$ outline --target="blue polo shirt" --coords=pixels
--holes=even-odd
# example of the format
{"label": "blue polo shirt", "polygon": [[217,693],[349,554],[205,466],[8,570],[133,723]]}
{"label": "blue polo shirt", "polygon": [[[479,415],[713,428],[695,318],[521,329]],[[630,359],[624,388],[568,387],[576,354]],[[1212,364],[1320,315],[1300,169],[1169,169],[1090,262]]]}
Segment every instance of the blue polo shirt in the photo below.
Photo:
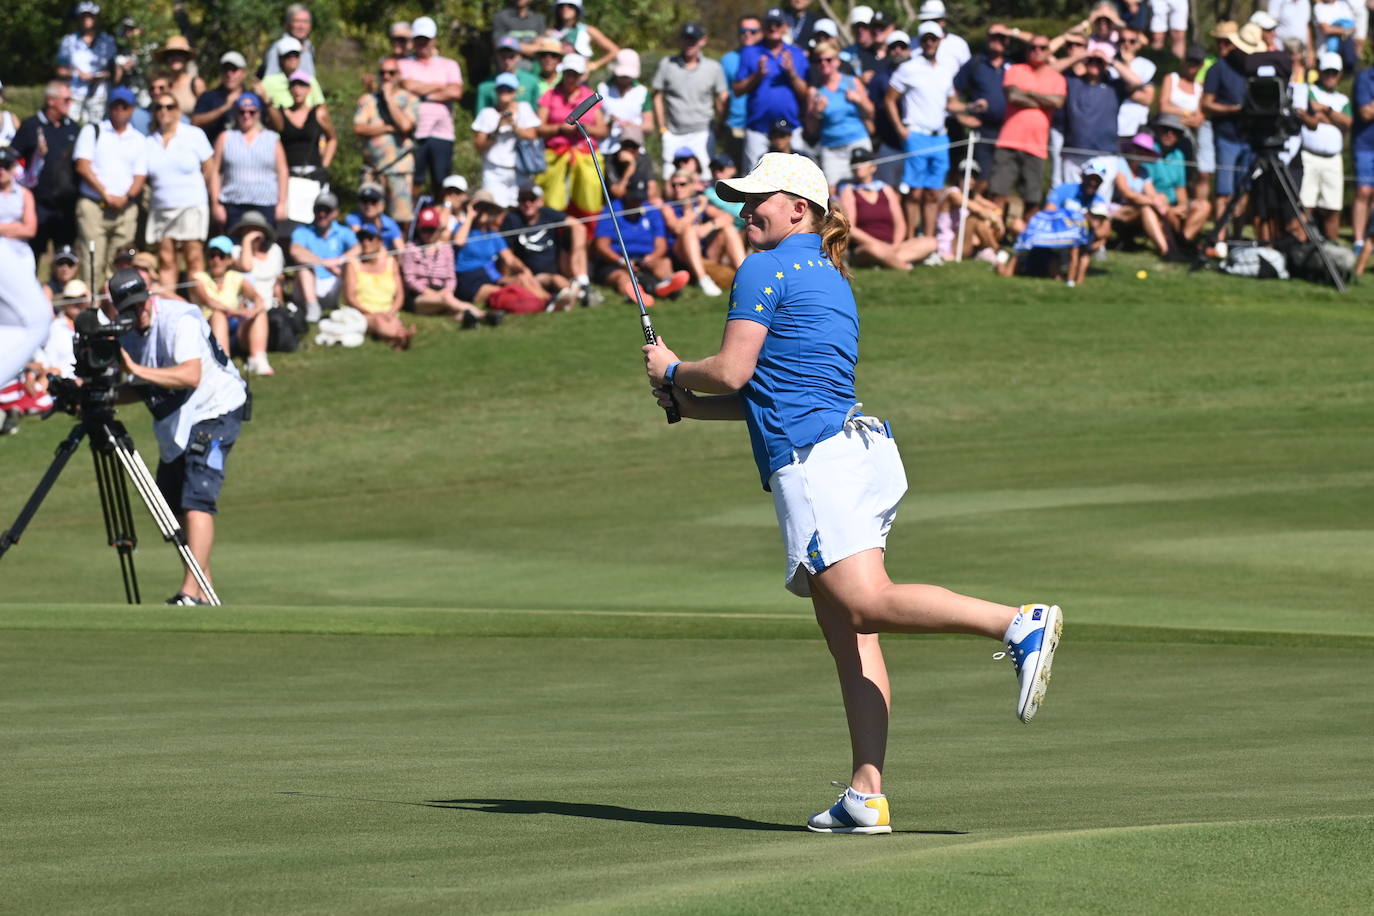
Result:
{"label": "blue polo shirt", "polygon": [[[1220,58],[1209,68],[1203,87],[1204,93],[1213,93],[1217,103],[1232,105],[1242,105],[1247,92],[1247,79],[1224,58]],[[1216,138],[1238,143],[1242,141],[1238,128],[1239,115],[1210,118]]]}
{"label": "blue polo shirt", "polygon": [[1117,129],[1117,116],[1121,103],[1129,94],[1121,80],[1105,77],[1096,85],[1073,74],[1066,74],[1067,94],[1065,106],[1065,148],[1100,153],[1115,152],[1118,144]]}
{"label": "blue polo shirt", "polygon": [[1354,80],[1351,95],[1355,114],[1351,148],[1374,151],[1374,121],[1364,121],[1357,110],[1374,101],[1374,65],[1358,72]]}
{"label": "blue polo shirt", "polygon": [[793,462],[793,450],[807,447],[837,434],[855,401],[854,380],[858,354],[859,320],[851,286],[822,252],[820,235],[808,233],[789,236],[772,249],[752,253],[737,272],[731,292],[728,319],[754,321],[769,328],[752,377],[740,391],[753,453],[765,491],[772,472]]}
{"label": "blue polo shirt", "polygon": [[611,249],[618,255],[622,254],[609,213],[613,210],[619,218],[620,229],[630,258],[635,259],[641,258],[651,253],[657,238],[666,238],[666,229],[661,214],[656,207],[649,206],[636,216],[623,216],[624,202],[618,199],[610,201],[610,206],[596,223],[595,237],[611,239]]}
{"label": "blue polo shirt", "polygon": [[975,115],[983,122],[983,130],[997,132],[1005,118],[1006,103],[1003,82],[1006,70],[1011,66],[1004,56],[1001,66],[990,64],[987,54],[983,53],[977,55],[964,64],[957,74],[954,83],[955,89],[969,101],[985,100],[989,103],[987,111]]}
{"label": "blue polo shirt", "polygon": [[771,125],[782,118],[795,125],[801,124],[800,104],[792,88],[790,77],[781,64],[782,54],[792,55],[795,74],[804,80],[808,72],[808,63],[805,53],[795,45],[782,44],[775,53],[770,53],[761,43],[741,49],[736,80],[748,78],[758,71],[760,58],[769,57],[768,71],[760,83],[748,96],[746,128],[753,131],[766,133]]}
{"label": "blue polo shirt", "polygon": [[728,52],[723,55],[720,61],[730,93],[729,105],[726,122],[729,127],[735,129],[742,129],[746,128],[748,96],[735,94],[731,85],[738,77],[737,73],[740,55],[740,48]]}
{"label": "blue polo shirt", "polygon": [[[478,269],[487,269],[490,276],[502,252],[508,247],[503,237],[495,232],[472,229],[465,245],[456,248],[455,275]],[[498,270],[495,276],[501,276]]]}
{"label": "blue polo shirt", "polygon": [[[358,241],[352,230],[337,222],[333,222],[323,235],[317,232],[313,223],[296,227],[291,236],[291,244],[299,244],[318,257],[324,259],[338,257],[357,245]],[[338,278],[327,269],[316,265],[313,269],[318,280],[328,283]]]}
{"label": "blue polo shirt", "polygon": [[[395,248],[402,238],[402,232],[396,221],[383,212],[380,216],[380,237],[384,247],[389,250]],[[355,231],[364,223],[361,213],[351,213],[346,216],[345,221],[348,227]]]}

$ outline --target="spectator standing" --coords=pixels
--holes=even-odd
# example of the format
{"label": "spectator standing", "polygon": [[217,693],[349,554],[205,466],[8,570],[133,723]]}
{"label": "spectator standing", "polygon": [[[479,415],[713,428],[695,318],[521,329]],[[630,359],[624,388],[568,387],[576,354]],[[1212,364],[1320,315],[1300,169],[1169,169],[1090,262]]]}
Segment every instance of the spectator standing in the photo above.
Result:
{"label": "spectator standing", "polygon": [[[170,80],[165,72],[158,72],[151,75],[148,84],[148,94],[149,102],[146,107],[136,107],[130,121],[132,127],[146,137],[156,129],[156,120],[154,108],[158,99],[170,91]],[[183,117],[184,122],[189,123],[189,118]]]}
{"label": "spectator standing", "polygon": [[402,59],[410,56],[412,49],[411,45],[412,37],[411,23],[407,21],[398,21],[391,24],[388,33],[388,39],[391,46],[391,57],[395,59]]}
{"label": "spectator standing", "polygon": [[971,150],[983,176],[991,176],[995,147],[1001,126],[1006,114],[1006,97],[1004,82],[1011,63],[1006,54],[1010,35],[1006,26],[1001,23],[993,23],[988,28],[984,50],[970,59],[957,73],[954,85],[966,103],[966,113],[977,120],[978,143]]}
{"label": "spectator standing", "polygon": [[3,83],[0,83],[0,148],[9,147],[18,131],[19,122],[13,112],[9,109]]}
{"label": "spectator standing", "polygon": [[288,219],[301,223],[309,222],[310,209],[318,195],[328,187],[328,169],[337,150],[337,136],[325,104],[310,104],[312,78],[302,71],[295,71],[288,76],[291,105],[283,109],[272,106],[265,111],[270,127],[278,133],[286,158],[288,170]]}
{"label": "spectator standing", "polygon": [[1062,170],[1065,183],[1078,183],[1083,164],[1097,156],[1115,154],[1119,147],[1119,113],[1123,103],[1138,85],[1138,78],[1128,66],[1112,67],[1103,50],[1081,48],[1063,61],[1071,70],[1066,76],[1065,141]]}
{"label": "spectator standing", "polygon": [[524,48],[526,54],[532,53],[535,40],[544,34],[547,29],[546,19],[543,14],[532,9],[532,0],[516,0],[513,4],[499,10],[492,18],[492,39],[499,49],[503,39],[508,37],[513,38]]}
{"label": "spectator standing", "polygon": [[288,73],[300,68],[314,75],[317,71],[314,48],[311,38],[313,19],[308,7],[303,4],[295,3],[287,7],[284,16],[284,33],[282,38],[290,38],[299,44],[300,59],[290,66],[285,68],[275,55],[269,55],[264,64],[264,76],[282,73]]}
{"label": "spectator standing", "polygon": [[[567,117],[592,91],[584,82],[587,66],[586,60],[578,54],[567,54],[560,65],[558,83],[541,97],[538,112],[540,119],[539,136],[544,138],[547,169],[535,179],[543,190],[549,206],[581,216],[597,213],[603,205],[601,188],[590,153],[577,127],[563,123]],[[581,123],[594,142],[604,138],[609,130],[598,105],[585,115]]]}
{"label": "spectator standing", "polygon": [[169,91],[154,98],[156,129],[146,138],[147,178],[151,193],[146,232],[148,244],[156,248],[158,256],[158,283],[165,288],[173,288],[177,283],[179,257],[184,258],[187,274],[192,276],[205,269],[201,242],[209,235],[210,220],[208,187],[213,166],[213,149],[203,131],[193,125],[181,123],[181,107]]}
{"label": "spectator standing", "polygon": [[289,170],[279,135],[263,127],[261,121],[262,100],[253,92],[243,92],[235,104],[236,128],[221,133],[214,146],[215,154],[209,184],[212,216],[216,225],[223,227],[236,225],[247,211],[255,210],[272,223],[286,219]]}
{"label": "spectator standing", "polygon": [[382,247],[388,251],[399,251],[403,246],[403,235],[399,224],[384,212],[385,192],[381,185],[373,182],[364,182],[358,189],[359,210],[345,217],[345,223],[357,236],[362,228],[370,226],[382,243]]}
{"label": "spectator standing", "polygon": [[824,16],[809,9],[813,0],[787,0],[787,7],[782,11],[787,29],[785,40],[790,44],[795,45],[805,50],[809,49],[814,37],[816,23]]}
{"label": "spectator standing", "polygon": [[1296,38],[1302,42],[1310,61],[1314,45],[1312,27],[1312,0],[1268,0],[1267,13],[1276,21],[1275,36],[1280,43],[1291,38]]}
{"label": "spectator standing", "polygon": [[805,53],[795,45],[786,44],[783,40],[787,29],[786,18],[781,8],[770,8],[764,16],[764,31],[762,41],[741,50],[734,91],[748,97],[743,169],[747,170],[769,149],[768,131],[781,120],[794,126],[793,143],[801,145],[800,129],[802,109],[808,90],[807,80],[808,65]]}
{"label": "spectator standing", "polygon": [[1027,210],[1034,211],[1042,201],[1045,164],[1048,157],[1051,114],[1064,106],[1067,92],[1066,79],[1049,61],[1050,42],[1046,36],[1032,35],[1027,63],[1014,65],[1008,69],[1004,82],[1006,92],[1007,114],[997,140],[992,174],[989,180],[989,193],[1000,208],[1004,207],[1008,196],[1014,189],[1020,194]]}
{"label": "spectator standing", "polygon": [[1178,71],[1167,74],[1164,78],[1159,96],[1159,111],[1161,116],[1168,115],[1178,118],[1185,128],[1185,142],[1182,147],[1186,159],[1196,163],[1196,177],[1192,184],[1192,195],[1195,200],[1210,202],[1213,177],[1216,170],[1214,141],[1211,124],[1200,110],[1203,86],[1199,73],[1206,60],[1206,52],[1200,45],[1189,45]]}
{"label": "spectator standing", "polygon": [[396,259],[387,251],[377,230],[371,224],[364,224],[357,232],[361,252],[360,259],[346,262],[344,273],[344,303],[366,315],[368,334],[398,350],[407,350],[417,329],[400,321],[399,314],[405,299],[404,287]]}
{"label": "spectator standing", "polygon": [[[1204,82],[1201,109],[1213,126],[1216,172],[1216,211],[1218,215],[1225,211],[1228,203],[1238,190],[1238,177],[1248,171],[1254,155],[1250,145],[1240,134],[1240,114],[1248,87],[1244,69],[1244,55],[1251,52],[1249,48],[1242,50],[1238,44],[1241,40],[1235,22],[1224,21],[1217,24],[1211,35],[1217,40],[1218,58],[1209,69]],[[1244,212],[1243,199],[1236,207],[1236,212]],[[1225,237],[1226,227],[1220,226],[1219,238]]]}
{"label": "spectator standing", "polygon": [[1312,211],[1312,220],[1320,225],[1326,239],[1338,238],[1340,217],[1343,207],[1344,174],[1343,159],[1345,135],[1350,129],[1353,121],[1349,98],[1337,89],[1344,68],[1339,54],[1323,52],[1319,58],[1319,82],[1308,89],[1308,105],[1295,111],[1303,125],[1301,133],[1303,173],[1300,194],[1302,205]]}
{"label": "spectator standing", "polygon": [[738,77],[738,70],[741,54],[744,48],[757,43],[762,40],[762,21],[755,15],[750,14],[740,17],[737,24],[738,46],[725,54],[720,61],[729,92],[728,110],[721,136],[722,141],[732,159],[742,156],[748,113],[748,96],[735,90],[734,85]]}
{"label": "spectator standing", "polygon": [[711,123],[725,116],[729,93],[722,64],[703,55],[708,36],[705,27],[696,22],[688,22],[680,31],[680,53],[661,59],[652,82],[654,116],[661,134],[666,178],[672,173],[667,155],[685,145],[694,151],[703,170],[710,159]]}
{"label": "spectator standing", "polygon": [[[513,75],[517,81],[517,100],[528,103],[532,107],[537,104],[540,92],[538,77],[527,68],[519,39],[509,35],[499,40],[496,52],[498,71],[497,76],[504,73]],[[495,77],[479,84],[476,98],[475,111],[479,112],[484,108],[495,107],[497,93]]]}
{"label": "spectator standing", "polygon": [[7,147],[0,147],[0,244],[12,252],[17,263],[27,266],[28,272],[33,272],[35,262],[30,243],[37,231],[36,212],[32,193],[18,183],[15,177],[15,172],[19,162],[17,154]]}
{"label": "spectator standing", "polygon": [[458,62],[436,54],[437,25],[431,17],[421,16],[412,23],[413,58],[398,61],[402,87],[418,96],[420,103],[418,120],[414,135],[417,192],[426,181],[436,193],[452,169],[453,150],[455,135],[451,106],[462,97],[463,81]]}
{"label": "spectator standing", "polygon": [[943,0],[926,0],[921,4],[917,17],[918,22],[932,21],[939,25],[943,33],[937,53],[937,60],[952,67],[956,72],[972,59],[972,52],[966,40],[960,36],[951,32],[948,26],[947,11]]}
{"label": "spectator standing", "polygon": [[[904,142],[904,150],[907,154],[902,181],[908,190],[906,198],[907,221],[914,235],[918,224],[920,235],[935,237],[939,195],[950,167],[949,146],[946,125],[947,114],[964,110],[953,89],[956,71],[952,64],[939,60],[938,49],[944,32],[936,22],[926,21],[918,27],[918,37],[921,51],[899,67],[892,76],[886,93],[885,106]],[[899,113],[898,102],[904,103],[904,115]]]}
{"label": "spectator standing", "polygon": [[[621,48],[599,29],[583,21],[583,0],[558,0],[554,7],[554,15],[548,31],[551,36],[560,42],[564,54],[576,54],[588,61],[587,73],[595,72],[608,63]],[[601,58],[596,55],[597,47],[603,52]]]}
{"label": "spectator standing", "polygon": [[[1278,39],[1276,34],[1278,23],[1276,19],[1262,9],[1256,11],[1250,18],[1248,23],[1253,23],[1260,28],[1263,39],[1265,51],[1277,51],[1285,49],[1283,43]],[[1307,59],[1304,42],[1299,41],[1299,45],[1302,50],[1299,56],[1305,63]]]}
{"label": "spectator standing", "polygon": [[269,56],[279,63],[277,71],[267,75],[257,84],[256,91],[267,103],[276,107],[285,108],[292,105],[292,97],[289,84],[291,75],[302,73],[309,77],[311,89],[306,101],[311,105],[325,104],[324,94],[312,71],[306,69],[301,62],[303,58],[301,43],[290,35],[278,40]]}
{"label": "spectator standing", "polygon": [[[1122,29],[1120,33],[1120,43],[1117,61],[1114,68],[1119,72],[1129,70],[1136,78],[1136,83],[1126,98],[1122,100],[1117,116],[1117,134],[1120,139],[1127,139],[1133,137],[1145,129],[1150,119],[1150,112],[1155,100],[1155,88],[1152,83],[1157,71],[1154,62],[1138,53],[1145,43],[1144,35],[1131,29]],[[1121,75],[1128,85],[1132,82],[1127,75]]]}
{"label": "spectator standing", "polygon": [[1153,13],[1150,27],[1152,48],[1163,51],[1167,32],[1170,53],[1176,58],[1183,58],[1185,51],[1187,30],[1189,25],[1189,0],[1150,0]]}
{"label": "spectator standing", "polygon": [[874,106],[874,136],[880,161],[877,165],[877,178],[893,188],[900,183],[904,167],[904,140],[896,128],[896,123],[889,114],[885,102],[886,94],[893,72],[910,58],[911,53],[909,36],[904,31],[894,30],[887,35],[886,52],[868,85],[869,97]]}
{"label": "spectator standing", "polygon": [[1150,3],[1143,0],[1115,0],[1116,10],[1122,21],[1124,27],[1143,33],[1150,33],[1153,15]]}
{"label": "spectator standing", "polygon": [[156,53],[156,60],[167,71],[170,82],[170,91],[176,99],[182,113],[188,116],[194,112],[197,99],[206,91],[205,81],[199,76],[194,64],[192,48],[186,38],[181,35],[172,35]]}
{"label": "spectator standing", "polygon": [[304,308],[307,322],[317,322],[322,314],[337,307],[341,291],[340,281],[345,263],[359,252],[357,236],[346,226],[336,221],[338,214],[338,198],[331,192],[324,192],[314,202],[314,219],[310,224],[296,227],[292,234],[290,252],[293,261],[308,268],[296,272],[296,303]]}
{"label": "spectator standing", "polygon": [[66,81],[74,104],[73,117],[80,123],[99,121],[107,108],[108,87],[115,75],[115,58],[118,52],[114,36],[98,29],[98,19],[101,9],[99,5],[91,0],[80,0],[72,11],[77,30],[63,37],[58,48],[56,64],[56,77]]}
{"label": "spectator standing", "polygon": [[235,117],[234,106],[243,91],[247,74],[245,57],[237,51],[227,51],[220,57],[221,81],[219,86],[208,90],[197,99],[191,118],[191,123],[205,132],[207,140],[213,145],[223,131],[233,127]]}
{"label": "spectator standing", "polygon": [[1354,248],[1363,262],[1372,203],[1374,205],[1374,66],[1361,69],[1354,79],[1352,91],[1354,112],[1352,146],[1356,191],[1352,206],[1352,224]]}
{"label": "spectator standing", "polygon": [[78,190],[74,169],[73,156],[79,131],[77,123],[67,115],[73,99],[68,81],[55,80],[47,83],[43,109],[21,122],[10,148],[24,160],[28,179],[37,173],[36,184],[32,185],[38,229],[30,244],[37,259],[46,253],[50,241],[58,248],[74,245],[77,235],[75,213]]}
{"label": "spectator standing", "polygon": [[91,251],[90,243],[94,242],[93,271],[97,286],[105,282],[115,252],[130,248],[135,240],[138,215],[138,199],[146,182],[147,168],[146,139],[129,125],[136,100],[131,90],[120,86],[109,94],[109,116],[102,123],[85,125],[77,140],[74,153],[77,175],[82,179],[77,207],[78,240],[83,250]]}
{"label": "spectator standing", "polygon": [[641,137],[654,129],[654,107],[648,87],[640,83],[641,63],[638,52],[624,47],[617,54],[611,66],[612,79],[599,85],[596,91],[603,97],[602,108],[608,122],[608,135],[599,145],[601,152],[609,154],[617,150],[624,127],[636,128]]}
{"label": "spectator standing", "polygon": [[882,47],[877,41],[876,31],[873,27],[874,10],[867,5],[856,5],[850,8],[848,23],[855,42],[841,50],[841,58],[848,62],[858,76],[866,83],[871,79],[882,58]]}
{"label": "spectator standing", "polygon": [[513,73],[503,72],[497,76],[494,104],[479,110],[472,124],[474,146],[482,158],[482,187],[489,191],[501,207],[515,207],[519,183],[517,144],[519,140],[535,140],[541,122],[539,116],[527,102],[519,99],[519,82]]}
{"label": "spectator standing", "polygon": [[413,219],[415,158],[409,149],[402,152],[416,125],[419,113],[419,99],[402,87],[399,77],[399,60],[391,56],[380,61],[376,82],[365,80],[364,92],[358,98],[353,117],[353,132],[363,143],[363,157],[369,176],[386,188],[389,214],[400,223],[408,223]]}
{"label": "spectator standing", "polygon": [[850,175],[852,155],[856,150],[871,150],[870,127],[875,109],[857,76],[842,74],[840,70],[840,52],[837,42],[822,39],[813,48],[813,62],[819,74],[819,82],[809,90],[805,124],[808,134],[818,136],[820,164],[833,195],[839,183]]}

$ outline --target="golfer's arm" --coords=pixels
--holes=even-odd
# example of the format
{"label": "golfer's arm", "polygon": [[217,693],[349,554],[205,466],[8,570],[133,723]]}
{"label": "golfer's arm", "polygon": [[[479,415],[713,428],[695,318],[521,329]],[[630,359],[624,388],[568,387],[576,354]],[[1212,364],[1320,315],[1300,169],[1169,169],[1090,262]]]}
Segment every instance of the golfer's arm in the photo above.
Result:
{"label": "golfer's arm", "polygon": [[680,363],[674,380],[678,387],[709,394],[733,395],[752,378],[760,351],[768,332],[767,326],[745,319],[727,320],[720,352],[700,361]]}
{"label": "golfer's arm", "polygon": [[739,421],[745,419],[742,400],[738,394],[732,394],[701,396],[675,386],[674,395],[679,404],[681,415],[688,418],[700,420],[730,420]]}

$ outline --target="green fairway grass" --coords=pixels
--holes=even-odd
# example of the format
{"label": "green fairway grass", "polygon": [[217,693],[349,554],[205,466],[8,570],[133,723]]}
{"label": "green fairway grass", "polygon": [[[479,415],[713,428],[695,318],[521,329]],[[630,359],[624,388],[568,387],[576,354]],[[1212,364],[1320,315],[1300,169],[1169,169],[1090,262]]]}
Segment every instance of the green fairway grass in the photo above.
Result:
{"label": "green fairway grass", "polygon": [[[739,424],[666,424],[647,392],[633,311],[625,305],[519,319],[467,333],[424,319],[413,351],[311,349],[273,359],[278,376],[254,381],[255,415],[230,457],[213,565],[223,609],[162,608],[180,580],[177,558],[139,508],[141,608],[124,607],[114,552],[106,546],[88,454],[77,454],[22,541],[0,560],[0,732],[6,774],[0,868],[13,912],[996,912],[1365,912],[1374,886],[1367,864],[1374,835],[1374,719],[1366,702],[1374,659],[1374,525],[1371,521],[1374,307],[1370,292],[1218,277],[1117,253],[1082,289],[999,279],[977,264],[857,278],[863,332],[858,394],[868,412],[891,419],[911,483],[888,549],[891,573],[1010,603],[1053,600],[1066,608],[1065,640],[1046,707],[1029,729],[1014,720],[1011,666],[990,658],[997,645],[964,638],[887,639],[896,700],[886,780],[897,834],[886,838],[816,837],[798,828],[848,774],[847,740],[830,662],[805,602],[784,593],[777,531]],[[0,441],[0,528],[9,525],[72,421],[59,416]],[[690,359],[717,345],[725,302],[691,294],[654,310],[665,342]],[[157,455],[145,409],[120,409],[147,459]]]}

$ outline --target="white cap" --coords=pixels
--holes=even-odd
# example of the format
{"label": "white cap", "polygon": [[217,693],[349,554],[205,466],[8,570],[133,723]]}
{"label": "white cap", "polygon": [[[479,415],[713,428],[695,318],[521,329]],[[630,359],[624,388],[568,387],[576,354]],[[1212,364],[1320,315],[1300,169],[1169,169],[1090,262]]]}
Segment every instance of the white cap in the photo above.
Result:
{"label": "white cap", "polygon": [[1338,52],[1327,51],[1320,54],[1318,58],[1318,71],[1334,70],[1339,72],[1344,70],[1344,61]]}
{"label": "white cap", "polygon": [[622,48],[615,56],[611,68],[612,75],[618,77],[627,77],[637,80],[641,75],[641,62],[639,54],[635,50],[628,48]]}
{"label": "white cap", "polygon": [[943,39],[945,34],[941,26],[937,23],[933,21],[922,21],[918,28],[918,37],[922,37],[926,35],[931,35]]}
{"label": "white cap", "polygon": [[816,204],[828,212],[829,208],[829,186],[824,173],[814,161],[801,154],[772,152],[764,154],[746,176],[716,181],[716,191],[721,198],[729,202],[743,202],[747,194],[763,194],[786,191]]}
{"label": "white cap", "polygon": [[573,53],[564,56],[561,61],[558,68],[559,72],[570,70],[579,74],[585,75],[587,71],[587,61],[583,56]]}
{"label": "white cap", "polygon": [[917,18],[921,20],[929,20],[946,18],[946,8],[942,0],[926,0],[920,6]]}
{"label": "white cap", "polygon": [[437,25],[431,17],[426,16],[422,16],[415,19],[411,25],[412,38],[423,38],[434,39],[437,35]]}
{"label": "white cap", "polygon": [[573,6],[579,9],[583,9],[583,0],[555,0],[555,6],[562,5],[568,5]]}
{"label": "white cap", "polygon": [[838,29],[836,24],[833,20],[826,18],[817,19],[813,26],[813,34],[817,33],[824,34],[834,37],[838,37]]}
{"label": "white cap", "polygon": [[247,62],[243,55],[235,51],[228,51],[221,56],[219,61],[221,65],[230,65],[242,69],[246,68]]}
{"label": "white cap", "polygon": [[468,183],[465,177],[459,174],[451,174],[446,177],[442,183],[443,189],[455,189],[464,192],[468,190]]}
{"label": "white cap", "polygon": [[294,37],[287,35],[281,37],[273,46],[274,53],[279,56],[284,54],[293,53],[300,53],[304,50],[302,43]]}
{"label": "white cap", "polygon": [[852,26],[858,24],[870,24],[874,16],[874,11],[870,6],[864,5],[859,5],[852,7],[848,19],[848,24]]}
{"label": "white cap", "polygon": [[1257,25],[1263,30],[1275,30],[1278,26],[1278,22],[1267,12],[1263,10],[1259,10],[1250,17],[1249,22]]}
{"label": "white cap", "polygon": [[902,43],[909,46],[911,43],[910,36],[905,31],[899,30],[894,30],[887,39],[886,44],[890,46],[895,43]]}

